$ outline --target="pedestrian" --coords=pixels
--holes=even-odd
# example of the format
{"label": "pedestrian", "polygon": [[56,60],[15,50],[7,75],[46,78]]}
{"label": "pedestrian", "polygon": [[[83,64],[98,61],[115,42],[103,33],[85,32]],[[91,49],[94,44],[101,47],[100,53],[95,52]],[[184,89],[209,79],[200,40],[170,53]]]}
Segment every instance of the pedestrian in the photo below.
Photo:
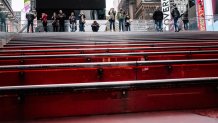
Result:
{"label": "pedestrian", "polygon": [[131,25],[130,16],[127,14],[125,18],[125,23],[126,31],[131,31],[130,26]]}
{"label": "pedestrian", "polygon": [[59,31],[61,32],[65,32],[65,20],[66,16],[63,12],[62,10],[59,10],[58,18],[59,20],[59,27],[60,25]]}
{"label": "pedestrian", "polygon": [[47,29],[47,19],[48,15],[46,13],[42,13],[42,17],[40,18],[42,22],[44,31],[45,32],[49,31]]}
{"label": "pedestrian", "polygon": [[116,10],[115,12],[114,8],[111,8],[108,14],[109,16],[110,27],[110,31],[112,31],[112,27],[114,32],[115,32],[115,24]]}
{"label": "pedestrian", "polygon": [[85,22],[86,17],[84,13],[82,11],[79,16],[79,31],[81,32],[85,32],[85,28],[84,30],[85,26],[86,20]]}
{"label": "pedestrian", "polygon": [[178,24],[178,21],[181,16],[180,17],[180,12],[179,12],[177,7],[175,6],[176,7],[172,10],[171,14],[174,21],[174,24],[175,32],[179,32],[181,30]]}
{"label": "pedestrian", "polygon": [[77,29],[77,22],[76,17],[74,12],[72,12],[70,18],[69,16],[70,28],[71,28],[71,32],[75,32]]}
{"label": "pedestrian", "polygon": [[31,25],[31,29],[32,33],[34,33],[33,28],[33,22],[36,17],[36,16],[31,10],[26,14],[27,24],[27,33],[29,33],[29,28]]}
{"label": "pedestrian", "polygon": [[98,21],[94,21],[91,26],[92,28],[93,33],[94,32],[98,32],[100,26],[99,25],[97,22]]}
{"label": "pedestrian", "polygon": [[53,28],[53,32],[58,32],[58,27],[59,23],[58,20],[59,22],[58,17],[56,13],[57,12],[54,12],[52,18],[53,19],[52,24]]}
{"label": "pedestrian", "polygon": [[188,30],[188,26],[189,20],[188,15],[188,11],[187,11],[181,15],[184,26],[184,30]]}
{"label": "pedestrian", "polygon": [[125,26],[125,12],[121,7],[120,10],[117,15],[117,16],[119,23],[119,31],[126,31],[124,30]]}
{"label": "pedestrian", "polygon": [[162,27],[163,17],[163,13],[160,8],[161,7],[157,7],[157,8],[153,14],[153,19],[155,23],[156,31],[158,32],[162,32],[163,31]]}

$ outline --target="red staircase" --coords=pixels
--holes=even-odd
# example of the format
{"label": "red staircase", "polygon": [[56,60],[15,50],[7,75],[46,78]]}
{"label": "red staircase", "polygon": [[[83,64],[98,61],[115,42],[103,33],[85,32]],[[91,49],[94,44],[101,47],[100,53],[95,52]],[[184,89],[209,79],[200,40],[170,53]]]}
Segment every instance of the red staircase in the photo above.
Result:
{"label": "red staircase", "polygon": [[[0,121],[25,120],[60,117],[106,114],[130,113],[151,111],[195,109],[214,108],[218,107],[218,40],[212,34],[202,35],[202,39],[206,35],[214,38],[203,39],[205,40],[185,38],[191,34],[178,34],[178,39],[162,35],[163,40],[159,39],[155,41],[140,38],[139,40],[123,39],[123,41],[117,41],[115,37],[109,41],[96,42],[100,35],[95,34],[94,40],[86,41],[87,36],[81,37],[81,40],[73,40],[74,35],[70,36],[64,33],[57,36],[53,34],[47,34],[53,37],[51,41],[45,36],[39,34],[26,35],[24,34],[16,37],[0,50]],[[59,39],[59,36],[67,37],[65,41]],[[143,35],[130,35],[135,38],[144,36]],[[37,42],[35,37],[41,38],[41,42]],[[105,39],[111,37],[111,35],[105,35]]]}

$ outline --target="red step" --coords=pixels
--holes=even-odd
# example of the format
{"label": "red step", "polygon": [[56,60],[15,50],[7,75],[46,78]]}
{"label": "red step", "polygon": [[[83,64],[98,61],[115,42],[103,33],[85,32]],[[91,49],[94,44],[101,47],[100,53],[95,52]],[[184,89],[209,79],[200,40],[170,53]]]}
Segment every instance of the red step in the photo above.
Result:
{"label": "red step", "polygon": [[56,85],[34,86],[0,87],[0,103],[1,107],[0,116],[0,121],[7,120],[23,120],[43,118],[53,118],[71,116],[106,114],[128,113],[149,111],[153,111],[187,109],[206,108],[217,107],[218,103],[217,82],[218,78],[199,78],[195,79],[189,79],[145,81],[123,82],[96,83],[82,84]]}
{"label": "red step", "polygon": [[75,83],[93,82],[97,81],[101,82],[114,81],[142,80],[164,79],[185,78],[210,77],[214,77],[218,76],[218,59],[210,59],[206,60],[177,60],[163,61],[131,62],[125,62],[95,63],[86,63],[64,64],[42,65],[37,65],[5,66],[0,66],[0,77],[1,81],[0,86],[28,85],[47,84],[52,84]]}

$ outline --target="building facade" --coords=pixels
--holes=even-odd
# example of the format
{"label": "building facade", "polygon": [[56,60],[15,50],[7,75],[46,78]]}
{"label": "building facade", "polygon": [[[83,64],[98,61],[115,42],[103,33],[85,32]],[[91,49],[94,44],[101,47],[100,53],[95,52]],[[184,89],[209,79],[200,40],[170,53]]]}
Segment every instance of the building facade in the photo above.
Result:
{"label": "building facade", "polygon": [[161,1],[159,0],[151,0],[153,1],[149,0],[136,0],[136,8],[134,13],[135,19],[151,20],[153,15],[153,13],[156,9],[156,7],[161,7]]}
{"label": "building facade", "polygon": [[187,10],[188,12],[189,4],[189,0],[170,0],[171,5],[172,9],[174,4],[176,7],[177,7],[181,14],[186,12]]}
{"label": "building facade", "polygon": [[118,12],[121,7],[124,11],[125,9],[125,12],[129,15],[131,19],[134,19],[134,15],[135,5],[135,1],[137,0],[114,0],[114,6],[116,11]]}

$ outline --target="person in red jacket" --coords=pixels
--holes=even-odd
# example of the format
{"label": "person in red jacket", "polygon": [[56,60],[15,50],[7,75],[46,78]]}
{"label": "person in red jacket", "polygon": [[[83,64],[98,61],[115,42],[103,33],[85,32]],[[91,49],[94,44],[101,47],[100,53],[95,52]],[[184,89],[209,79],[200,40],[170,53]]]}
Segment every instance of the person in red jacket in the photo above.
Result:
{"label": "person in red jacket", "polygon": [[43,27],[45,32],[49,31],[47,29],[47,19],[48,15],[46,13],[42,13],[41,22],[42,20]]}

